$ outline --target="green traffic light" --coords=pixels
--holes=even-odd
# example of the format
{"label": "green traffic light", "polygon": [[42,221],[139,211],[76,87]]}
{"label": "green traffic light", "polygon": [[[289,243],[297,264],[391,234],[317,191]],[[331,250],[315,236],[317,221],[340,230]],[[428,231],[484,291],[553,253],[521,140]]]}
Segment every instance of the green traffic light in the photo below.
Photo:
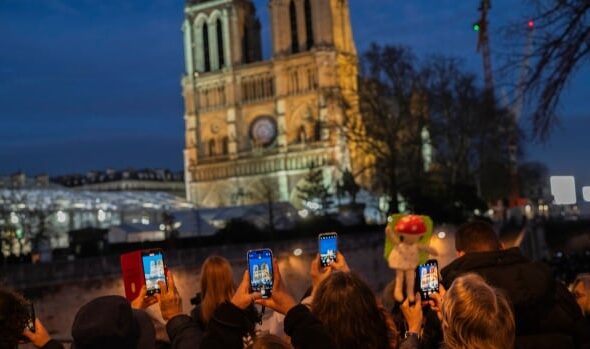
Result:
{"label": "green traffic light", "polygon": [[476,22],[473,26],[473,30],[477,32],[479,32],[481,28],[479,24],[477,23]]}

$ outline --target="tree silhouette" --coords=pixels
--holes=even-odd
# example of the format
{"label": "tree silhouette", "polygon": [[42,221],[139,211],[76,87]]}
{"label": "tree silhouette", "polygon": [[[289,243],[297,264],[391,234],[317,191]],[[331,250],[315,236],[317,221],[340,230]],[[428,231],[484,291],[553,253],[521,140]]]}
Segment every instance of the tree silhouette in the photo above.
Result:
{"label": "tree silhouette", "polygon": [[[540,140],[546,140],[549,136],[552,128],[557,120],[557,110],[562,92],[582,65],[588,64],[590,57],[590,6],[589,0],[530,0],[530,14],[528,18],[524,18],[517,24],[510,25],[506,29],[507,44],[513,53],[507,56],[507,61],[505,65],[509,79],[513,79],[522,73],[521,82],[516,86],[517,94],[516,98],[525,97],[527,102],[532,106],[531,118],[534,137]],[[530,52],[521,53],[514,48],[525,46],[531,44]],[[520,72],[523,60],[529,63],[530,68]],[[529,29],[523,24],[531,20]],[[530,43],[527,43],[525,37],[530,37]]]}
{"label": "tree silhouette", "polygon": [[322,215],[326,213],[326,210],[331,203],[330,196],[330,187],[324,183],[322,169],[312,163],[307,174],[304,179],[304,183],[297,186],[298,194],[299,199],[306,203],[319,203],[319,209],[313,211]]}

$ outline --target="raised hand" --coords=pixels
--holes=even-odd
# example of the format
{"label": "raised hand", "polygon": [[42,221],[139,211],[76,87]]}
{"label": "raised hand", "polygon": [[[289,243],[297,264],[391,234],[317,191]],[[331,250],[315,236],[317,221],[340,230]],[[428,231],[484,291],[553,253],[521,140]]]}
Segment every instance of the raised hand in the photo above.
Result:
{"label": "raised hand", "polygon": [[321,267],[320,256],[318,254],[311,263],[310,274],[312,281],[312,290],[315,291],[320,283],[329,276],[332,271],[332,266],[335,262],[329,265],[324,268]]}
{"label": "raised hand", "polygon": [[331,268],[336,271],[346,272],[350,272],[350,269],[343,254],[339,251],[338,250],[336,259],[330,266]]}
{"label": "raised hand", "polygon": [[147,296],[147,287],[144,285],[141,289],[139,294],[138,297],[131,302],[131,307],[134,309],[145,309],[154,304],[158,302],[157,298],[154,296]]}
{"label": "raised hand", "polygon": [[423,319],[422,304],[419,292],[415,297],[415,302],[411,305],[409,300],[407,297],[400,307],[400,308],[406,321],[408,324],[408,331],[415,333],[420,333],[422,326]]}
{"label": "raised hand", "polygon": [[261,298],[261,294],[258,292],[250,293],[250,276],[248,271],[245,271],[241,282],[231,300],[232,304],[241,309],[245,309],[257,299]]}
{"label": "raised hand", "polygon": [[47,331],[39,319],[37,318],[35,321],[35,332],[30,331],[26,326],[22,334],[27,338],[28,338],[35,347],[40,348],[46,345],[51,339]]}
{"label": "raised hand", "polygon": [[273,269],[274,273],[272,294],[270,298],[266,299],[257,299],[255,303],[263,305],[272,309],[282,314],[286,314],[290,309],[294,307],[297,303],[292,296],[286,289],[283,282],[276,260],[277,259],[273,259]]}
{"label": "raised hand", "polygon": [[429,299],[428,302],[432,310],[436,312],[438,318],[442,321],[442,305],[446,291],[443,285],[441,283],[439,286],[439,291],[440,292],[431,294]]}
{"label": "raised hand", "polygon": [[163,319],[167,321],[178,315],[182,314],[182,300],[175,286],[174,278],[172,274],[169,270],[167,273],[167,278],[168,286],[163,282],[158,282],[160,289],[161,293],[155,295],[160,305],[160,309]]}

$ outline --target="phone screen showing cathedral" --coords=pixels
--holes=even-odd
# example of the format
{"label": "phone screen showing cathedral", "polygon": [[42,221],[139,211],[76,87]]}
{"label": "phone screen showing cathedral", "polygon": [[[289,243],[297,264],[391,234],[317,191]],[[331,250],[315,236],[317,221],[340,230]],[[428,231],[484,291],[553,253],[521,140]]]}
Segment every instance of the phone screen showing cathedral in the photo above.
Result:
{"label": "phone screen showing cathedral", "polygon": [[163,255],[158,252],[142,255],[142,260],[146,286],[148,293],[159,292],[159,287],[158,282],[165,282],[165,270],[164,266]]}
{"label": "phone screen showing cathedral", "polygon": [[319,238],[319,246],[320,262],[323,267],[328,266],[336,260],[337,250],[337,236],[334,234],[322,234]]}
{"label": "phone screen showing cathedral", "polygon": [[261,292],[263,296],[269,296],[273,285],[272,258],[272,253],[268,250],[258,250],[256,251],[250,251],[248,257],[250,280],[252,290]]}
{"label": "phone screen showing cathedral", "polygon": [[438,269],[436,264],[431,264],[427,263],[419,266],[419,285],[422,295],[427,297],[434,292],[438,292],[439,286],[439,282]]}

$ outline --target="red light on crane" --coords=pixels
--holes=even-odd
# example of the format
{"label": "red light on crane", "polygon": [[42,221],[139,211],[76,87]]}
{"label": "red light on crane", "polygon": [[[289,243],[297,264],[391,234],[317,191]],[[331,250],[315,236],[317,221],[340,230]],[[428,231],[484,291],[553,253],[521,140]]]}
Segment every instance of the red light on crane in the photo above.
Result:
{"label": "red light on crane", "polygon": [[533,29],[534,27],[534,22],[533,20],[529,20],[527,24],[527,25],[529,29]]}

